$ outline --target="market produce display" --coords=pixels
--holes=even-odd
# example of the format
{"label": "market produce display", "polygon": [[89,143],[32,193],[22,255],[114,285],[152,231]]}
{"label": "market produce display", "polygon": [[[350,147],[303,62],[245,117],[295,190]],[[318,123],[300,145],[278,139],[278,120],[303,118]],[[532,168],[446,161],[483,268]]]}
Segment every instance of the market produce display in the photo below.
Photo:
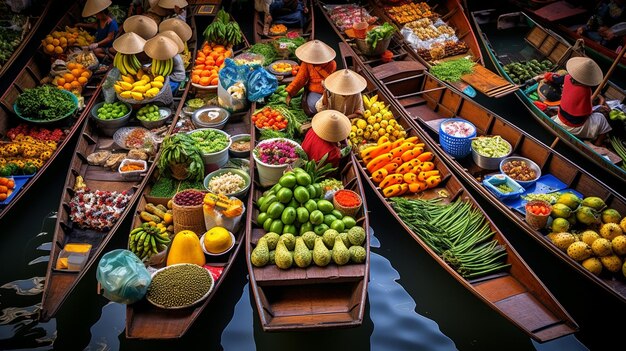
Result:
{"label": "market produce display", "polygon": [[81,28],[65,26],[65,31],[54,31],[43,39],[41,43],[45,53],[57,56],[66,53],[67,48],[73,46],[88,46],[95,41],[95,37]]}
{"label": "market produce display", "polygon": [[87,83],[92,74],[93,73],[81,63],[69,62],[65,65],[65,69],[55,65],[54,77],[51,84],[55,84],[58,88],[73,92],[77,91],[79,92]]}
{"label": "market produce display", "polygon": [[347,29],[352,28],[355,23],[363,21],[367,22],[370,24],[376,23],[377,17],[371,16],[367,10],[360,6],[356,4],[348,4],[344,5],[340,5],[334,6],[329,10],[330,17],[337,27],[344,31]]}
{"label": "market produce display", "polygon": [[11,194],[14,191],[15,187],[15,182],[13,178],[1,177],[0,178],[0,202],[6,200]]}
{"label": "market produce display", "polygon": [[191,78],[192,83],[204,86],[217,86],[218,82],[218,75],[219,71],[224,65],[224,60],[232,56],[232,49],[220,44],[213,42],[205,42],[201,49],[197,50],[196,58],[192,69]]}
{"label": "market produce display", "polygon": [[97,118],[105,120],[111,120],[120,118],[126,115],[129,111],[128,106],[123,103],[119,101],[111,103],[104,102],[102,106],[97,110]]}
{"label": "market produce display", "polygon": [[378,94],[371,97],[363,94],[364,109],[363,113],[361,118],[353,118],[351,121],[352,125],[349,139],[352,145],[358,146],[368,142],[376,142],[382,137],[386,137],[392,142],[407,135],[401,125],[397,123],[392,113],[388,108],[383,101],[378,101]]}
{"label": "market produce display", "polygon": [[168,175],[170,174],[176,178],[181,180],[189,178],[193,180],[201,181],[204,177],[204,162],[202,158],[202,152],[191,136],[183,133],[177,133],[165,138],[161,146],[161,153],[157,164],[161,173]]}
{"label": "market produce display", "polygon": [[49,85],[42,85],[31,89],[26,89],[17,99],[16,104],[20,114],[25,117],[36,120],[49,120],[58,118],[62,116],[66,115],[76,109],[76,105],[71,96]]}
{"label": "market produce display", "polygon": [[223,150],[228,147],[229,143],[229,139],[224,133],[217,130],[208,128],[209,129],[202,129],[194,131],[189,134],[194,143],[200,150],[204,154],[214,153]]}
{"label": "market produce display", "polygon": [[86,229],[92,229],[100,231],[105,231],[111,228],[120,218],[132,195],[124,191],[120,192],[112,191],[90,190],[87,188],[79,188],[69,202],[70,208],[70,219],[81,228]]}
{"label": "market produce display", "polygon": [[461,59],[445,61],[437,63],[431,67],[430,73],[441,80],[449,82],[456,82],[461,80],[461,76],[467,74],[472,73],[475,62],[472,61],[466,58],[461,58]]}
{"label": "market produce display", "polygon": [[164,85],[165,79],[163,75],[151,75],[143,71],[143,69],[139,69],[135,75],[131,74],[121,74],[121,80],[114,83],[114,88],[119,97],[126,99],[130,99],[140,101],[153,98],[159,94]]}
{"label": "market produce display", "polygon": [[286,118],[279,112],[270,106],[261,109],[257,111],[252,115],[251,119],[255,126],[260,129],[265,128],[276,130],[283,130],[287,128],[288,122]]}
{"label": "market produce display", "polygon": [[170,237],[173,236],[173,217],[171,207],[167,207],[162,205],[156,205],[152,203],[147,203],[144,208],[140,213],[140,217],[143,223],[132,230],[129,235],[129,249],[134,253],[142,260],[147,260],[153,255],[166,250],[171,241]]}
{"label": "market produce display", "polygon": [[207,42],[214,43],[227,47],[231,47],[240,44],[243,40],[243,35],[237,22],[231,20],[231,16],[223,9],[220,9],[217,14],[214,21],[206,27],[203,33],[204,37]]}
{"label": "market produce display", "polygon": [[426,18],[436,17],[438,15],[433,12],[430,6],[425,2],[413,3],[415,2],[409,2],[404,4],[396,6],[385,6],[384,9],[387,15],[395,21],[400,24],[404,24],[409,22],[418,20]]}
{"label": "market produce display", "polygon": [[156,121],[160,119],[161,118],[161,114],[158,106],[150,104],[149,104],[142,107],[138,110],[136,115],[137,119],[145,121]]}
{"label": "market produce display", "polygon": [[503,69],[509,77],[513,81],[518,84],[521,84],[536,76],[546,72],[550,72],[555,66],[550,60],[544,60],[540,62],[536,59],[531,59],[533,60],[519,62],[515,62],[504,65]]}
{"label": "market produce display", "polygon": [[11,28],[0,27],[0,67],[6,63],[13,53],[18,46],[20,45],[21,41],[22,32]]}

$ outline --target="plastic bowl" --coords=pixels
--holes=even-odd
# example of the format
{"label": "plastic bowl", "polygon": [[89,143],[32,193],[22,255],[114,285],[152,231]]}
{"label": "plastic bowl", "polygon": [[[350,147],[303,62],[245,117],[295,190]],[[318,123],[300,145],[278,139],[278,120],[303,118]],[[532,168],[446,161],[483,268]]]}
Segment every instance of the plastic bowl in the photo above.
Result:
{"label": "plastic bowl", "polygon": [[227,253],[234,247],[236,240],[236,239],[232,232],[229,231],[229,232],[231,239],[231,243],[230,247],[226,249],[226,250],[219,253],[212,253],[205,249],[204,240],[206,233],[201,236],[199,240],[200,240],[201,247],[203,251],[206,255],[213,256],[219,256]]}
{"label": "plastic bowl", "polygon": [[140,124],[144,127],[148,129],[152,129],[157,128],[163,126],[166,122],[167,118],[171,117],[172,112],[170,108],[164,107],[159,107],[160,118],[158,120],[154,121],[147,121],[139,119]]}
{"label": "plastic bowl", "polygon": [[[523,187],[517,182],[508,176],[504,174],[497,174],[493,176],[483,179],[483,183],[487,189],[500,199],[511,199],[519,197],[525,191]],[[504,192],[497,186],[504,184],[513,190],[510,192]]]}
{"label": "plastic bowl", "polygon": [[196,128],[209,128],[222,129],[228,121],[230,117],[230,113],[225,109],[218,106],[205,106],[207,107],[202,107],[194,111],[192,115],[192,121]]}
{"label": "plastic bowl", "polygon": [[233,149],[233,146],[238,142],[247,140],[250,144],[251,139],[251,135],[249,134],[240,134],[232,136],[231,137],[231,145],[229,149],[229,152],[232,157],[239,158],[244,158],[249,157],[250,153],[251,148],[252,150],[252,145],[248,145],[250,146],[248,150],[246,151],[238,151]]}
{"label": "plastic bowl", "polygon": [[128,112],[123,116],[119,118],[108,120],[104,120],[97,117],[97,110],[106,102],[102,101],[94,105],[91,110],[91,117],[95,122],[98,127],[102,132],[104,134],[108,136],[113,136],[117,130],[121,127],[125,126],[129,122],[132,111],[131,105],[125,102],[121,102],[128,108]]}
{"label": "plastic bowl", "polygon": [[41,120],[36,119],[32,119],[27,116],[23,116],[19,110],[17,105],[17,101],[13,104],[13,108],[16,115],[21,119],[27,122],[36,124],[43,125],[53,124],[63,120],[69,117],[75,113],[78,107],[78,99],[74,94],[70,92],[65,90],[60,90],[65,94],[69,95],[74,103],[74,108],[70,111],[64,115],[53,119]]}
{"label": "plastic bowl", "polygon": [[236,197],[241,199],[246,196],[249,190],[251,183],[249,173],[241,169],[231,168],[222,168],[224,169],[219,169],[208,174],[205,178],[203,183],[205,188],[209,191],[211,191],[208,185],[210,180],[215,177],[220,176],[229,172],[240,176],[244,179],[245,183],[244,188],[232,193],[223,194],[228,197]]}
{"label": "plastic bowl", "polygon": [[[525,188],[527,188],[536,182],[541,175],[541,170],[539,166],[533,161],[527,158],[518,156],[511,156],[503,159],[500,163],[499,168],[500,172],[507,175],[517,182],[520,185]],[[534,171],[536,175],[534,179],[525,181],[516,179],[510,175],[505,172],[503,168],[506,163],[512,161],[524,161],[528,166],[528,167]]]}

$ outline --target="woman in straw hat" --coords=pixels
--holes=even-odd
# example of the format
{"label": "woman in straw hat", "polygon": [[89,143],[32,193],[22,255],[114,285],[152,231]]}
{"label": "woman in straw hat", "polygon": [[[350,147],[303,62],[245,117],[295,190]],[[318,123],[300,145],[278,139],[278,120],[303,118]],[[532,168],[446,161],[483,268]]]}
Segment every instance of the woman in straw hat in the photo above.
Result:
{"label": "woman in straw hat", "polygon": [[183,21],[186,21],[186,7],[188,6],[188,2],[185,0],[159,0],[157,5],[163,8],[168,10],[171,12],[165,18],[177,18]]}
{"label": "woman in straw hat", "polygon": [[345,141],[351,130],[351,123],[347,116],[340,112],[335,110],[326,110],[317,113],[313,118],[311,123],[312,127],[306,134],[301,146],[309,158],[318,161],[327,155],[327,162],[333,165],[333,167],[338,167],[340,162],[341,157],[345,156],[351,149],[347,146],[341,149],[338,143]]}
{"label": "woman in straw hat", "polygon": [[185,46],[182,40],[175,32],[170,30],[166,30],[159,33],[157,36],[163,36],[168,38],[175,42],[177,49],[177,53],[173,58],[173,67],[172,71],[170,75],[170,83],[173,93],[177,89],[181,82],[184,81],[186,77],[184,60],[181,55],[183,51]]}
{"label": "woman in straw hat", "polygon": [[363,111],[363,101],[361,93],[367,86],[366,80],[360,74],[348,69],[343,69],[335,72],[330,75],[324,80],[323,85],[325,89],[323,96],[318,102],[318,110],[330,109],[339,111],[346,115],[351,116],[359,111]]}
{"label": "woman in straw hat", "polygon": [[288,94],[287,104],[292,97],[296,95],[301,88],[305,87],[305,94],[303,100],[303,108],[306,114],[310,116],[317,112],[315,104],[321,97],[324,90],[322,83],[326,78],[336,70],[336,63],[334,59],[336,55],[335,51],[328,45],[318,40],[313,40],[305,43],[296,49],[295,54],[301,61],[300,68],[293,81],[287,86],[286,90]]}
{"label": "woman in straw hat", "polygon": [[75,27],[90,29],[95,31],[95,41],[87,47],[99,58],[104,58],[106,54],[106,49],[112,45],[115,36],[118,30],[118,24],[108,10],[108,7],[112,4],[112,0],[87,0],[82,12],[83,17],[96,16],[96,21],[92,23],[77,23]]}
{"label": "woman in straw hat", "polygon": [[180,84],[181,81],[185,79],[185,74],[183,62],[178,52],[182,52],[182,40],[179,46],[176,41],[170,38],[167,34],[165,36],[162,33],[146,41],[144,48],[144,50],[148,57],[158,60],[164,60],[173,59],[173,68],[170,76],[170,84],[172,92],[176,90]]}
{"label": "woman in straw hat", "polygon": [[574,135],[583,139],[592,139],[595,145],[602,145],[611,128],[603,113],[606,109],[603,98],[599,98],[599,106],[594,109],[592,99],[592,87],[599,85],[603,79],[603,74],[599,66],[592,59],[585,57],[573,57],[568,60],[566,64],[567,75],[558,75],[550,72],[535,78],[542,78],[551,83],[562,85],[562,90],[560,104],[557,115],[551,117],[555,122]]}
{"label": "woman in straw hat", "polygon": [[150,39],[156,35],[158,31],[158,24],[151,18],[147,16],[141,15],[137,15],[127,18],[123,23],[123,28],[125,32],[133,32],[137,34],[146,40]]}
{"label": "woman in straw hat", "polygon": [[146,11],[144,11],[143,15],[148,17],[152,19],[157,25],[165,18],[171,15],[173,12],[160,6],[159,5],[159,0],[148,0],[148,7]]}

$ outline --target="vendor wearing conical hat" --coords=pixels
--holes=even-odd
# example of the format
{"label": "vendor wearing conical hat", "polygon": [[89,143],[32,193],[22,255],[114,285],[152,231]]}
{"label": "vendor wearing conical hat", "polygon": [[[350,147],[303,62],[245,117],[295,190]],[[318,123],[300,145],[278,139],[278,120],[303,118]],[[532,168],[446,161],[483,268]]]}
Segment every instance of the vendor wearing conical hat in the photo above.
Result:
{"label": "vendor wearing conical hat", "polygon": [[[133,32],[128,32],[123,34],[114,40],[112,47],[115,53],[127,54],[131,54],[135,55],[143,53],[146,40],[137,34]],[[142,58],[139,55],[138,58]]]}
{"label": "vendor wearing conical hat", "polygon": [[82,14],[83,17],[96,16],[96,21],[92,23],[77,23],[75,27],[90,29],[95,31],[95,41],[88,46],[89,49],[93,51],[98,58],[104,58],[106,54],[106,49],[111,46],[118,29],[118,24],[108,10],[108,7],[112,4],[112,0],[87,0],[83,9]]}
{"label": "vendor wearing conical hat", "polygon": [[147,10],[142,14],[149,17],[157,23],[157,25],[165,18],[171,15],[172,11],[159,6],[159,0],[148,0],[148,6]]}
{"label": "vendor wearing conical hat", "polygon": [[183,61],[179,54],[183,49],[182,42],[179,37],[177,41],[171,38],[171,34],[165,34],[161,33],[146,41],[144,48],[146,55],[154,60],[164,60],[173,59],[173,67],[169,77],[170,78],[169,83],[174,93],[180,84],[185,78],[185,74]]}
{"label": "vendor wearing conical hat", "polygon": [[176,18],[186,22],[186,7],[188,6],[188,2],[185,0],[158,0],[158,6],[165,9],[169,10],[171,13],[165,16],[168,18]]}
{"label": "vendor wearing conical hat", "polygon": [[367,86],[366,80],[359,74],[349,69],[343,69],[335,72],[330,75],[324,80],[323,85],[325,88],[324,97],[317,103],[323,106],[318,106],[318,110],[329,109],[339,111],[346,115],[351,115],[358,111],[363,111],[363,101],[361,93]]}
{"label": "vendor wearing conical hat", "polygon": [[191,58],[191,53],[188,48],[187,42],[192,36],[192,31],[190,26],[186,22],[181,20],[177,18],[170,18],[164,20],[159,24],[158,29],[160,33],[167,31],[171,31],[175,32],[182,41],[184,46],[183,48],[183,52],[180,54],[183,60],[185,67],[189,65]]}
{"label": "vendor wearing conical hat", "polygon": [[123,28],[125,32],[133,32],[137,34],[146,40],[150,39],[156,35],[158,31],[158,24],[151,18],[147,16],[141,15],[137,15],[127,18],[123,23]]}
{"label": "vendor wearing conical hat", "polygon": [[308,115],[313,115],[316,111],[315,103],[321,98],[324,89],[322,83],[326,78],[336,70],[336,63],[334,59],[336,55],[335,51],[328,45],[318,40],[313,40],[305,43],[296,49],[295,54],[301,61],[300,68],[293,81],[287,86],[288,100],[295,96],[301,88],[305,87],[305,96],[307,100],[303,99],[303,108]]}
{"label": "vendor wearing conical hat", "polygon": [[346,155],[350,151],[349,147],[341,149],[339,143],[345,141],[351,130],[351,123],[347,116],[340,112],[335,110],[326,110],[317,113],[313,118],[311,124],[312,126],[306,134],[301,146],[306,153],[309,159],[318,161],[328,154],[326,161],[335,167],[339,166],[341,157]]}
{"label": "vendor wearing conical hat", "polygon": [[611,128],[604,114],[608,109],[604,104],[604,99],[599,99],[599,105],[594,108],[592,100],[592,87],[599,85],[603,79],[603,74],[600,68],[592,59],[585,57],[572,57],[566,63],[567,74],[563,76],[548,72],[543,77],[546,81],[562,85],[562,92],[558,114],[552,117],[555,122],[576,136],[583,139],[592,139],[597,146],[602,144]]}

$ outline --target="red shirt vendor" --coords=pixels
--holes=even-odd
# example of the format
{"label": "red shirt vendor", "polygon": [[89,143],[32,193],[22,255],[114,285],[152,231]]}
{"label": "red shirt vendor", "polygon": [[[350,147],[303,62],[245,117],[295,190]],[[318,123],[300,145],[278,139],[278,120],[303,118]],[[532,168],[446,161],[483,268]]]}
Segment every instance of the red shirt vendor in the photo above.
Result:
{"label": "red shirt vendor", "polygon": [[327,161],[333,165],[333,167],[338,167],[342,156],[342,151],[338,143],[345,140],[348,136],[350,132],[351,126],[350,120],[346,116],[340,112],[335,110],[326,110],[316,114],[312,120],[312,127],[306,134],[301,146],[310,159],[318,161],[325,155],[328,154]]}

